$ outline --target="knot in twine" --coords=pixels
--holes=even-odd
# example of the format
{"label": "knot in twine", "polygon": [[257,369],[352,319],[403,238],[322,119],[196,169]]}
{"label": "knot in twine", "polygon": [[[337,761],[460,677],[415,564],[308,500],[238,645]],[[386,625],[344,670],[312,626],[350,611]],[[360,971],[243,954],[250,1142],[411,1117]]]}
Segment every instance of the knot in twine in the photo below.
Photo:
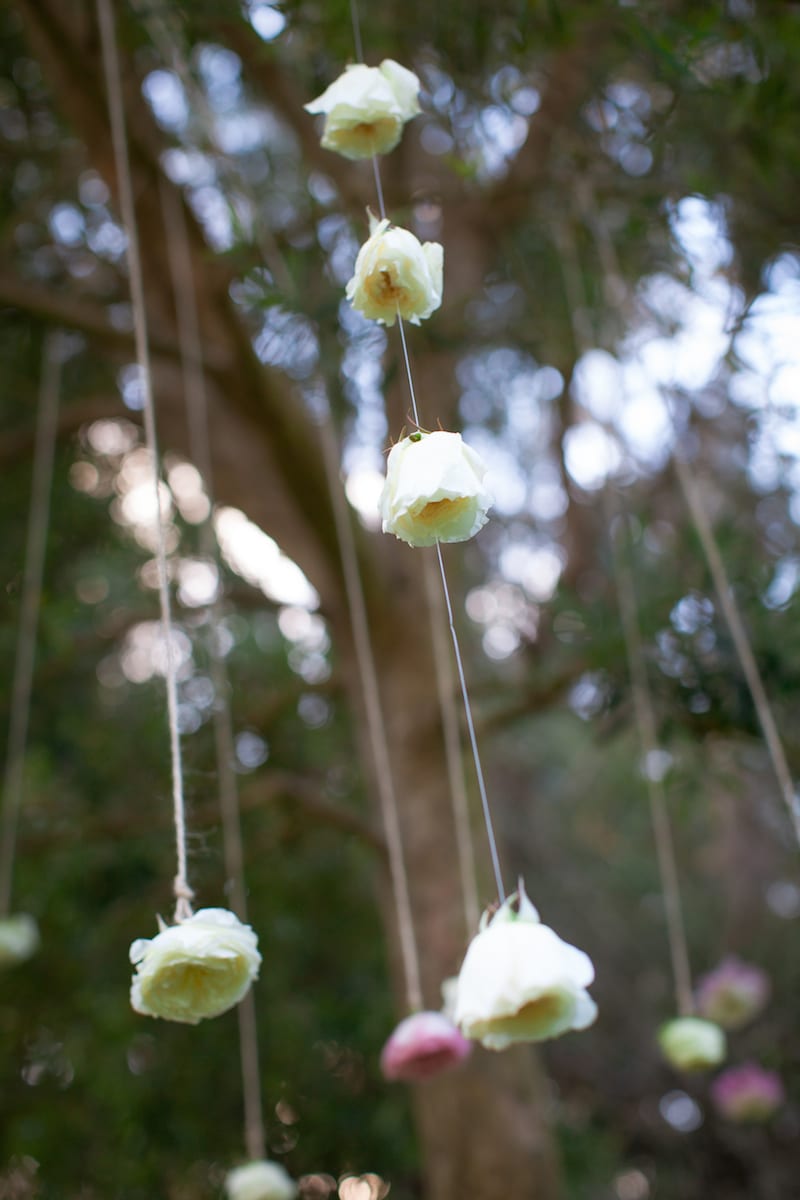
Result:
{"label": "knot in twine", "polygon": [[174,918],[175,922],[179,923],[192,917],[193,913],[192,904],[194,897],[194,892],[183,875],[177,875],[174,880],[173,887],[173,892],[176,899],[176,904]]}

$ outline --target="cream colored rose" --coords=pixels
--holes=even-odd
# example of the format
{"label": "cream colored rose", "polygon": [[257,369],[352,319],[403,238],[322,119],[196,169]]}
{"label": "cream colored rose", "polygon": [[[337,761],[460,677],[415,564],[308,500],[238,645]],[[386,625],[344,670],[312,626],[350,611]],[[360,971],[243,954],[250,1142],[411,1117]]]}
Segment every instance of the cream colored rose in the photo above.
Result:
{"label": "cream colored rose", "polygon": [[420,112],[418,97],[420,85],[417,76],[388,58],[376,69],[361,64],[351,65],[323,94],[305,106],[307,112],[326,115],[321,145],[351,159],[360,159],[390,152],[400,140],[404,124]]}
{"label": "cream colored rose", "polygon": [[389,326],[393,325],[398,315],[414,324],[418,324],[441,306],[443,286],[443,247],[438,243],[420,243],[413,233],[398,227],[393,227],[386,218],[378,223],[371,217],[371,237],[362,245],[356,260],[353,278],[347,283],[346,294],[354,308],[369,318]]}
{"label": "cream colored rose", "polygon": [[130,959],[137,967],[132,983],[130,999],[134,1010],[145,1015],[191,1024],[219,1015],[238,1004],[258,974],[261,958],[255,933],[227,909],[201,909],[183,923],[163,928],[153,940],[139,939],[130,946]]}
{"label": "cream colored rose", "polygon": [[469,539],[486,523],[491,497],[482,482],[487,469],[478,454],[464,442],[458,433],[438,431],[405,437],[393,447],[387,460],[387,475],[379,501],[382,529],[416,547],[430,546],[438,542],[455,542]]}
{"label": "cream colored rose", "polygon": [[0,967],[13,965],[24,961],[31,957],[39,947],[40,939],[37,923],[33,917],[28,914],[15,914],[10,916],[0,919]]}
{"label": "cream colored rose", "polygon": [[459,975],[455,1019],[466,1036],[480,1041],[489,1049],[500,1050],[516,1042],[538,1041],[588,1027],[595,1019],[598,1009],[585,989],[594,980],[594,968],[588,955],[562,940],[553,930],[541,924],[538,914],[520,886],[519,894],[511,896],[471,942]]}
{"label": "cream colored rose", "polygon": [[663,1055],[670,1064],[680,1070],[691,1071],[705,1070],[718,1065],[725,1060],[726,1052],[726,1039],[723,1030],[713,1022],[700,1018],[687,1017],[673,1019],[662,1026],[658,1033],[658,1039]]}
{"label": "cream colored rose", "polygon": [[251,1162],[228,1173],[225,1180],[225,1187],[229,1200],[292,1200],[297,1194],[297,1186],[282,1165],[272,1161],[262,1160]]}

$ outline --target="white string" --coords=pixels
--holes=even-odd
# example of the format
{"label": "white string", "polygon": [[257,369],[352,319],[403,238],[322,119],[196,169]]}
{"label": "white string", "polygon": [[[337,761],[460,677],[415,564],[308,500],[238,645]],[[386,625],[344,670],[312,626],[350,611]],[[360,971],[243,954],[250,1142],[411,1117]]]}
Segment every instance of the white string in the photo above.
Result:
{"label": "white string", "polygon": [[[438,541],[436,545],[440,573],[457,666],[458,674],[479,790],[494,874],[499,897],[502,903],[505,898],[494,831],[473,722],[470,703],[457,632],[453,618],[452,609],[440,546]],[[403,320],[398,309],[397,321],[415,425],[420,428],[419,414]],[[381,219],[386,219],[385,203],[377,154],[373,154],[371,158]],[[351,12],[354,38],[359,59],[363,59],[363,53],[357,7],[357,0],[351,0]]]}
{"label": "white string", "polygon": [[783,800],[787,808],[796,839],[800,844],[800,807],[778,728],[744,624],[735,601],[731,585],[707,511],[703,503],[695,480],[678,448],[672,458],[676,473],[706,559],[721,609],[732,639],[757,715]]}
{"label": "white string", "polygon": [[436,550],[448,619],[456,661],[457,669],[474,763],[494,875],[499,898],[501,903],[506,900],[492,818],[481,763],[458,637],[455,625],[440,543],[436,542]]}
{"label": "white string", "polygon": [[456,836],[465,920],[469,937],[478,927],[480,910],[472,828],[462,760],[460,730],[454,692],[454,683],[444,626],[445,612],[443,597],[430,556],[424,554],[423,559],[423,571],[429,609],[438,697],[442,720],[446,761]]}
{"label": "white string", "polygon": [[[760,674],[750,640],[735,601],[729,577],[717,543],[709,516],[698,488],[678,442],[677,426],[669,395],[664,395],[674,432],[673,464],[709,569],[721,609],[732,639],[757,715],[783,800],[786,806],[796,839],[800,845],[800,806],[775,717]],[[584,208],[601,257],[617,283],[621,280],[615,247],[604,222],[597,217],[597,207],[589,193],[584,196]]]}
{"label": "white string", "polygon": [[[669,948],[677,1008],[680,1015],[689,1016],[693,1010],[690,962],[680,895],[679,879],[664,786],[654,769],[659,751],[658,735],[650,687],[646,672],[633,574],[619,549],[610,499],[607,486],[603,494],[606,522],[611,543],[613,574],[633,699],[634,717],[643,758],[643,767],[656,852],[657,867],[664,904]],[[576,248],[564,224],[558,224],[556,235],[576,349],[581,354],[590,348],[587,334],[575,315],[584,311],[581,279]]]}
{"label": "white string", "polygon": [[384,718],[353,531],[340,477],[340,458],[333,434],[329,407],[326,400],[326,414],[320,423],[322,448],[340,551],[356,658],[364,700],[366,720],[385,832],[409,1009],[412,1013],[423,1008],[420,968],[398,811]]}
{"label": "white string", "polygon": [[143,413],[146,441],[151,459],[156,521],[158,585],[163,639],[165,643],[167,711],[172,781],[172,793],[177,859],[177,871],[173,883],[176,922],[191,917],[193,893],[189,885],[187,870],[186,829],[180,738],[177,711],[177,684],[170,605],[166,552],[160,502],[160,474],[142,271],[130,168],[120,70],[111,0],[97,0],[97,11],[101,37],[101,47],[122,219],[127,241],[127,260],[130,282],[137,360],[143,396]]}
{"label": "white string", "polygon": [[642,770],[645,776],[666,918],[667,931],[678,1012],[683,1016],[689,1016],[693,1010],[691,975],[686,933],[683,919],[675,852],[663,783],[655,768],[659,754],[657,728],[644,659],[633,574],[619,547],[617,529],[621,524],[620,516],[612,511],[607,487],[604,492],[606,520],[611,542],[613,571],[633,698],[634,715],[643,756]]}
{"label": "white string", "polygon": [[61,374],[62,339],[60,334],[52,333],[45,336],[39,392],[30,506],[26,539],[23,581],[20,603],[19,624],[10,701],[10,717],[3,789],[2,823],[0,827],[0,919],[10,913],[17,829],[23,794],[24,757],[29,725],[36,645],[49,517]]}
{"label": "white string", "polygon": [[[200,528],[201,553],[219,569],[219,554],[213,530],[214,493],[208,406],[202,346],[190,246],[181,197],[162,175],[159,182],[172,288],[175,301],[189,438],[190,454],[203,478],[209,502],[209,515]],[[214,691],[213,723],[226,878],[231,888],[231,907],[243,923],[248,919],[239,795],[234,767],[235,751],[229,679],[219,637],[222,615],[218,592],[209,608],[210,635],[208,645],[211,681]],[[257,1026],[253,989],[249,989],[237,1007],[243,1097],[245,1150],[251,1160],[260,1160],[266,1156]]]}

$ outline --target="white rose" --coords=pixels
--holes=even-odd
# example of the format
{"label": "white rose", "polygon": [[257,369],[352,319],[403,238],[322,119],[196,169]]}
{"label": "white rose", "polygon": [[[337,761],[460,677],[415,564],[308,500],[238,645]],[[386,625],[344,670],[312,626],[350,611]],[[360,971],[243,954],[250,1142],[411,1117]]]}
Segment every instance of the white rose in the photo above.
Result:
{"label": "white rose", "polygon": [[664,1057],[671,1065],[680,1070],[690,1071],[707,1069],[718,1065],[725,1060],[726,1052],[726,1039],[723,1030],[713,1022],[701,1018],[687,1017],[673,1019],[661,1027],[658,1033],[658,1040]]}
{"label": "white rose", "polygon": [[0,967],[13,965],[24,961],[31,957],[39,947],[40,939],[37,923],[33,917],[28,914],[15,914],[10,916],[0,919]]}
{"label": "white rose", "polygon": [[598,1008],[585,990],[594,978],[594,968],[587,954],[563,941],[552,929],[541,924],[537,913],[520,884],[520,892],[506,902],[471,942],[459,975],[455,1017],[466,1036],[479,1040],[489,1049],[499,1050],[519,1041],[538,1041],[558,1036],[570,1030],[587,1028],[595,1019]]}
{"label": "white rose", "polygon": [[228,1172],[225,1181],[225,1187],[230,1200],[292,1200],[297,1194],[297,1186],[282,1165],[271,1161],[261,1160],[252,1162]]}
{"label": "white rose", "polygon": [[453,542],[468,540],[488,521],[487,511],[493,500],[483,484],[486,468],[479,455],[463,441],[459,433],[438,431],[405,437],[392,448],[387,461],[387,475],[379,501],[383,532],[388,532],[416,547],[430,546],[438,541]]}
{"label": "white rose", "polygon": [[130,960],[138,966],[132,982],[130,998],[133,1009],[142,1014],[190,1024],[224,1013],[240,1001],[257,975],[261,961],[256,934],[227,909],[201,909],[181,924],[163,928],[153,940],[139,939],[130,946]]}
{"label": "white rose", "polygon": [[399,142],[404,124],[420,112],[418,96],[420,86],[418,76],[388,58],[377,69],[360,64],[352,65],[315,100],[304,106],[307,112],[326,115],[321,145],[337,152],[350,159],[366,158],[391,151]]}
{"label": "white rose", "polygon": [[371,217],[371,236],[362,246],[357,256],[353,276],[347,285],[346,294],[354,308],[369,318],[390,326],[394,324],[398,315],[416,325],[441,306],[443,286],[443,247],[438,243],[421,243],[409,230],[391,226],[387,218],[377,223]]}

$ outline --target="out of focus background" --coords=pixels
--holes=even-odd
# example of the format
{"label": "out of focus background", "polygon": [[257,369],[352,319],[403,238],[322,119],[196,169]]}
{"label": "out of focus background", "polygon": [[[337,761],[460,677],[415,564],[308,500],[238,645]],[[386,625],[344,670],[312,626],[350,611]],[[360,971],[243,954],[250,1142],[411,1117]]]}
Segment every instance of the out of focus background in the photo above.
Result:
{"label": "out of focus background", "polygon": [[[383,1082],[376,1060],[403,1007],[382,829],[321,438],[333,435],[357,543],[407,856],[426,1004],[435,1009],[468,944],[432,654],[423,552],[381,535],[376,516],[386,448],[409,420],[398,334],[355,315],[343,295],[376,198],[372,168],[320,149],[318,123],[303,110],[356,56],[346,0],[120,0],[114,5],[150,326],[179,678],[192,882],[201,906],[229,904],[217,791],[210,647],[220,647],[228,668],[250,913],[265,959],[255,992],[268,1149],[315,1198],[333,1194],[343,1173],[381,1175],[396,1200],[787,1200],[798,1195],[798,845],[673,460],[682,456],[718,545],[791,767],[799,769],[800,441],[800,4],[787,2],[464,0],[458,6],[405,0],[359,5],[366,62],[392,57],[420,75],[423,111],[380,167],[389,216],[445,249],[444,305],[408,338],[423,425],[458,430],[486,458],[496,501],[488,527],[445,554],[507,886],[521,874],[545,921],[594,958],[598,1023],[539,1050],[476,1051],[467,1067],[417,1088]],[[153,516],[125,255],[94,4],[81,0],[16,0],[1,15],[0,402],[1,674],[10,683],[18,632],[37,405],[48,353],[60,361],[58,437],[12,907],[36,916],[43,941],[37,956],[4,971],[0,988],[0,1196],[8,1200],[200,1200],[220,1196],[224,1171],[244,1158],[237,1025],[233,1013],[192,1029],[139,1017],[130,1010],[128,944],[171,916],[174,855]],[[770,1003],[730,1039],[729,1064],[753,1061],[780,1075],[787,1097],[766,1121],[736,1122],[713,1102],[710,1074],[682,1075],[660,1060],[655,1033],[676,1009],[647,791],[654,781],[665,789],[694,976],[734,954],[769,973]],[[194,360],[210,405],[213,482],[200,477],[189,437],[180,332],[189,290],[197,307],[203,361]],[[618,599],[619,578],[629,583],[642,636],[633,656],[652,699],[658,753],[643,757]],[[482,905],[496,899],[470,764],[465,760]]]}

